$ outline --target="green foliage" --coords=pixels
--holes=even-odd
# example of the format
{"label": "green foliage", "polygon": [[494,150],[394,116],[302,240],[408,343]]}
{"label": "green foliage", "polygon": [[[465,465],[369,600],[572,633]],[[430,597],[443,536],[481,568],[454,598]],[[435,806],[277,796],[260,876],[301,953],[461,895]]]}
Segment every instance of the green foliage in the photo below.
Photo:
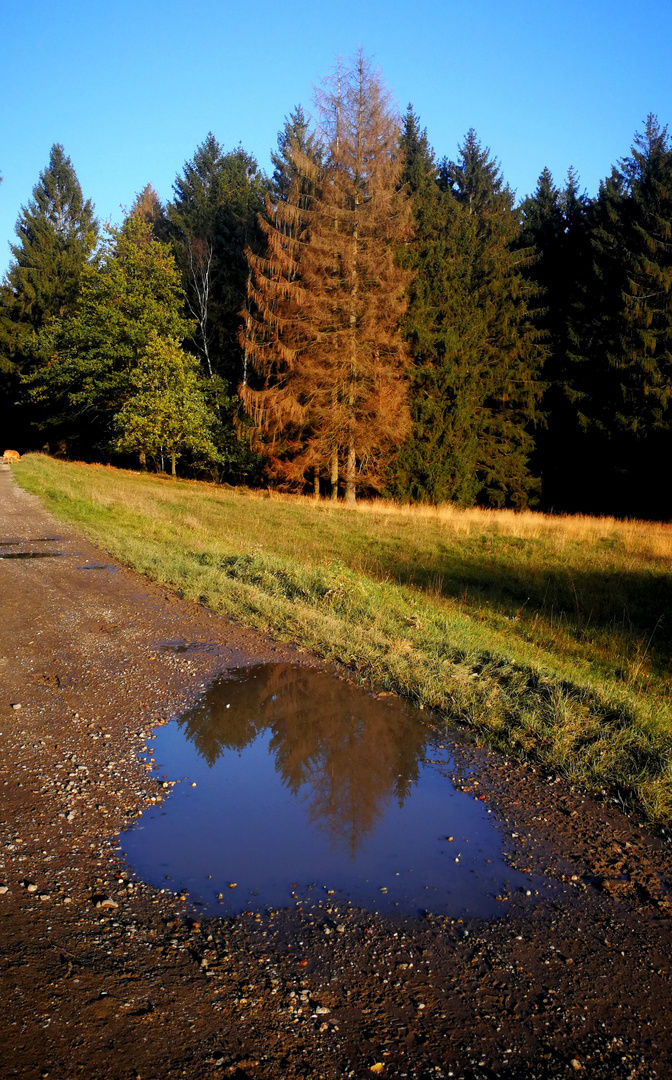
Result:
{"label": "green foliage", "polygon": [[130,393],[113,421],[119,436],[114,447],[120,452],[136,452],[158,460],[165,456],[171,460],[173,476],[176,474],[176,461],[187,451],[198,465],[215,462],[219,456],[212,439],[212,430],[217,420],[205,397],[206,389],[200,376],[198,361],[172,341],[153,332],[137,365],[130,374]]}
{"label": "green foliage", "polygon": [[[620,162],[602,184],[589,216],[593,258],[581,276],[582,295],[572,318],[572,354],[576,370],[574,390],[582,421],[592,440],[593,455],[587,470],[591,487],[601,493],[591,506],[624,514],[651,514],[668,518],[672,513],[668,484],[661,488],[656,478],[660,461],[668,459],[672,442],[672,146],[666,129],[649,115],[644,132],[636,136],[630,157]],[[590,487],[583,499],[592,497]]]}
{"label": "green foliage", "polygon": [[539,372],[544,353],[528,307],[535,289],[522,276],[526,253],[512,250],[517,228],[512,197],[487,149],[481,148],[473,131],[468,133],[457,163],[444,161],[438,173],[433,153],[409,106],[402,141],[406,159],[405,181],[412,192],[415,222],[414,240],[404,258],[415,272],[405,327],[414,362],[412,397],[413,433],[396,460],[388,490],[397,496],[434,502],[452,500],[463,506],[475,504],[525,506],[534,496],[536,485],[527,464],[533,447],[531,432],[540,395]]}
{"label": "green foliage", "polygon": [[183,296],[179,276],[169,247],[153,239],[150,225],[132,214],[121,229],[109,228],[99,265],[86,267],[82,273],[80,300],[70,316],[54,324],[44,336],[48,344],[48,362],[34,372],[29,381],[32,400],[48,408],[50,425],[57,424],[69,437],[91,442],[100,448],[108,445],[112,432],[112,419],[133,391],[132,375],[156,338],[180,342],[189,331],[189,324],[182,316]]}
{"label": "green foliage", "polygon": [[285,120],[283,127],[278,133],[277,142],[277,151],[271,151],[271,161],[274,167],[270,187],[270,195],[273,201],[287,202],[293,185],[298,184],[305,187],[307,182],[306,172],[300,169],[298,163],[306,158],[311,161],[318,167],[322,164],[322,150],[315,133],[311,128],[300,104]]}
{"label": "green foliage", "polygon": [[255,160],[240,146],[227,154],[210,132],[173,184],[174,200],[167,207],[174,253],[181,273],[186,299],[186,312],[193,321],[194,330],[191,343],[202,360],[208,375],[219,375],[230,393],[234,393],[243,376],[243,359],[238,339],[248,274],[245,249],[256,244],[256,219],[263,208],[266,186]]}
{"label": "green foliage", "polygon": [[70,159],[60,144],[54,144],[51,149],[48,166],[43,170],[27,205],[22,207],[16,226],[17,242],[11,246],[12,261],[0,291],[0,423],[7,439],[15,431],[21,430],[21,436],[25,441],[28,422],[20,378],[45,360],[43,331],[73,310],[78,298],[82,272],[91,259],[97,244],[98,226],[90,199],[84,201],[80,185]]}
{"label": "green foliage", "polygon": [[540,175],[535,192],[523,200],[519,209],[521,221],[520,234],[515,246],[535,253],[524,270],[526,278],[536,286],[537,294],[533,299],[535,322],[544,335],[546,353],[543,371],[544,393],[542,406],[545,422],[536,432],[533,462],[541,478],[543,506],[559,510],[570,509],[576,506],[578,479],[584,467],[586,452],[586,437],[579,420],[575,365],[572,360],[569,332],[570,317],[577,302],[577,276],[580,268],[592,263],[586,224],[588,200],[579,193],[577,176],[570,168],[564,189],[557,189],[547,168]]}
{"label": "green foliage", "polygon": [[80,274],[89,260],[97,242],[98,228],[90,200],[84,202],[80,185],[71,162],[59,143],[51,148],[49,163],[33,190],[33,198],[21,211],[16,227],[18,243],[11,245],[13,260],[3,287],[3,306],[8,305],[13,309],[14,318],[38,333],[51,319],[61,318],[72,310],[78,298]]}

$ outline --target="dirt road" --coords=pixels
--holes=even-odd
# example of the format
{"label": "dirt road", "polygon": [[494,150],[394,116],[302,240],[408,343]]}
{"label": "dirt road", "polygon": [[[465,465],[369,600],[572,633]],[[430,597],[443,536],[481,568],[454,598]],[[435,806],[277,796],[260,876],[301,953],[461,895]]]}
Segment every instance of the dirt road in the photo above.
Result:
{"label": "dirt road", "polygon": [[[137,755],[152,727],[184,708],[225,668],[261,660],[317,661],[241,629],[129,573],[43,511],[38,502],[15,485],[8,467],[0,467],[0,505],[0,1073],[1,1077],[197,1078],[484,1077],[672,1077],[670,848],[613,807],[594,803],[533,770],[457,742],[453,753],[467,789],[474,780],[510,837],[511,863],[544,874],[554,886],[551,897],[519,895],[503,906],[503,917],[488,923],[434,918],[396,923],[328,901],[309,908],[201,922],[188,901],[129,880],[115,843],[120,830],[163,794]],[[210,650],[177,654],[160,649],[162,640],[212,642]]]}

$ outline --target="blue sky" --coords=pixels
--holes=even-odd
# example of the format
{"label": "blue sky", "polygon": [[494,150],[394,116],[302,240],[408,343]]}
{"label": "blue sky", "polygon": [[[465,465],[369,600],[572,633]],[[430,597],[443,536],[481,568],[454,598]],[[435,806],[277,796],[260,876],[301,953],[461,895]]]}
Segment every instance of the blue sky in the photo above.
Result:
{"label": "blue sky", "polygon": [[100,219],[116,221],[148,181],[167,201],[176,175],[211,129],[227,150],[241,142],[265,170],[284,117],[300,102],[309,111],[313,87],[329,72],[337,55],[351,56],[359,46],[374,59],[402,112],[411,101],[439,157],[452,156],[470,126],[499,160],[506,179],[521,197],[533,190],[542,167],[548,165],[559,183],[571,164],[578,170],[582,186],[592,195],[613,164],[626,153],[649,111],[672,127],[672,78],[669,58],[672,39],[672,0],[562,0],[414,0],[339,0],[339,4],[283,5],[263,0],[248,5],[228,0],[106,0],[24,0],[4,7],[0,37],[0,173],[0,274],[6,269],[16,218],[48,160],[51,144],[61,142],[73,162],[86,197],[93,199]]}

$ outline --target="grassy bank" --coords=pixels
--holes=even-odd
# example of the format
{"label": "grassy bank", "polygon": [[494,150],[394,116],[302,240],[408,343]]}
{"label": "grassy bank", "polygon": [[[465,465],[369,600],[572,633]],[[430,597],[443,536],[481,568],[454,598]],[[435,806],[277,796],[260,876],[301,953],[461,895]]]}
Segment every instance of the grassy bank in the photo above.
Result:
{"label": "grassy bank", "polygon": [[229,616],[352,667],[361,677],[469,725],[493,743],[546,763],[589,791],[605,791],[636,802],[653,821],[672,824],[672,674],[670,670],[672,527],[589,518],[554,518],[532,513],[405,508],[379,503],[349,509],[326,502],[229,489],[58,461],[32,454],[13,468],[17,480],[58,516],[71,522],[127,565]]}

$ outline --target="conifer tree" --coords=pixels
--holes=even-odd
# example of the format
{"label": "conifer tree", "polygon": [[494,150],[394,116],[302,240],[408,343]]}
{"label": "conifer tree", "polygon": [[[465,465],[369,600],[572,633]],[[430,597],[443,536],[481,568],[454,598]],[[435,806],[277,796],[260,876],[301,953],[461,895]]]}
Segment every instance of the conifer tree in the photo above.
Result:
{"label": "conifer tree", "polygon": [[97,244],[98,226],[90,199],[85,201],[72,163],[60,144],[53,144],[48,165],[42,172],[27,205],[22,207],[16,226],[17,242],[11,246],[12,261],[0,290],[0,424],[8,440],[16,430],[24,439],[33,414],[24,398],[20,378],[45,360],[43,333],[55,320],[68,315],[74,309],[78,296],[82,271],[91,258]]}
{"label": "conifer tree", "polygon": [[262,224],[268,246],[264,257],[248,254],[252,275],[249,294],[254,310],[247,312],[244,343],[259,383],[241,387],[242,401],[253,419],[272,475],[287,483],[302,485],[310,472],[330,479],[332,496],[336,494],[340,477],[344,477],[346,501],[355,501],[357,485],[379,486],[388,456],[403,437],[407,423],[405,368],[408,361],[399,332],[408,274],[399,267],[395,253],[408,232],[407,198],[399,186],[398,126],[380,79],[360,53],[349,71],[339,70],[317,99],[325,164],[321,167],[300,151],[292,151],[297,170],[286,201],[267,207],[267,218]]}
{"label": "conifer tree", "polygon": [[591,208],[590,220],[593,260],[583,282],[583,296],[572,321],[573,358],[576,364],[575,391],[581,419],[590,436],[592,455],[583,468],[591,486],[581,494],[584,505],[593,495],[593,506],[601,511],[627,515],[670,517],[672,500],[658,478],[659,462],[669,455],[672,427],[672,147],[666,128],[649,115],[643,133],[636,134],[630,157],[621,161],[603,182]]}
{"label": "conifer tree", "polygon": [[194,320],[196,331],[193,344],[209,376],[219,375],[229,392],[234,391],[242,376],[243,361],[239,344],[240,310],[245,298],[248,269],[244,253],[248,246],[256,247],[256,219],[263,206],[265,186],[255,160],[240,147],[227,154],[210,132],[173,184],[174,197],[167,210],[172,228],[172,241],[177,262],[182,274],[189,318]]}
{"label": "conifer tree", "polygon": [[406,331],[414,363],[411,406],[414,427],[394,466],[388,489],[397,496],[439,502],[450,500],[461,504],[526,505],[536,489],[527,464],[532,448],[530,429],[539,397],[538,373],[542,355],[528,306],[533,289],[521,275],[527,254],[512,250],[517,228],[512,196],[488,150],[481,147],[473,131],[468,132],[457,162],[443,161],[435,184],[436,165],[416,119],[409,109],[404,134],[408,182],[413,192],[415,228],[411,249],[416,275],[411,291]]}
{"label": "conifer tree", "polygon": [[129,216],[133,214],[151,226],[153,238],[163,243],[170,241],[170,226],[165,209],[155,189],[151,184],[147,184],[136,197],[129,212]]}
{"label": "conifer tree", "polygon": [[61,318],[72,310],[77,299],[81,272],[89,260],[97,242],[98,227],[90,200],[84,201],[80,185],[70,159],[60,144],[53,144],[48,163],[33,191],[33,198],[21,211],[16,228],[18,243],[11,245],[13,260],[3,287],[3,303],[13,306],[15,318],[37,333],[50,319]]}
{"label": "conifer tree", "polygon": [[541,404],[544,422],[535,433],[536,447],[533,460],[542,483],[542,504],[545,509],[565,510],[571,508],[576,497],[577,478],[586,454],[585,436],[578,419],[574,366],[572,362],[569,329],[570,318],[577,299],[577,279],[582,267],[592,261],[587,239],[586,220],[587,199],[579,193],[578,178],[570,167],[565,187],[558,190],[548,169],[541,172],[535,192],[523,200],[519,209],[521,220],[519,246],[535,253],[524,273],[538,287],[537,297],[533,299],[535,322],[544,335],[546,354],[543,372],[544,397]]}
{"label": "conifer tree", "polygon": [[315,132],[312,130],[300,104],[285,120],[283,127],[278,133],[277,150],[271,152],[271,161],[274,166],[269,193],[274,204],[280,201],[286,202],[289,197],[293,182],[298,181],[299,185],[305,185],[307,181],[305,170],[301,170],[299,163],[305,158],[317,165],[321,164],[321,148]]}

